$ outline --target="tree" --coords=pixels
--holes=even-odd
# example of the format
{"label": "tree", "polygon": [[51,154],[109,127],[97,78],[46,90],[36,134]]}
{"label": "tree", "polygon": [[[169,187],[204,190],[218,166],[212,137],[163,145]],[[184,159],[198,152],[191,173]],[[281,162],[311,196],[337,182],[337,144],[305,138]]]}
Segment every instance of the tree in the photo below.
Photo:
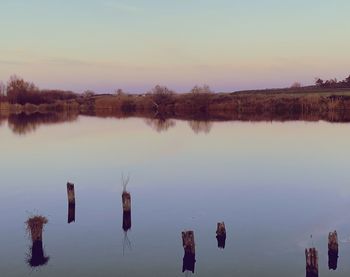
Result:
{"label": "tree", "polygon": [[346,83],[349,84],[350,84],[350,74],[345,80]]}
{"label": "tree", "polygon": [[165,86],[156,85],[154,88],[149,91],[149,92],[152,96],[152,98],[156,108],[158,109],[158,106],[162,104],[165,104],[171,101],[174,93],[175,92],[169,89]]}
{"label": "tree", "polygon": [[28,102],[32,95],[33,94],[38,92],[38,88],[32,83],[24,81],[22,78],[18,77],[15,75],[13,75],[8,82],[7,87],[7,93],[8,99],[10,103],[24,104]]}
{"label": "tree", "polygon": [[197,85],[193,87],[190,92],[194,94],[208,94],[213,93],[213,92],[208,85],[198,86]]}
{"label": "tree", "polygon": [[85,92],[84,90],[83,97],[86,98],[90,98],[94,96],[95,94],[95,92],[91,90],[86,90]]}
{"label": "tree", "polygon": [[1,80],[0,82],[0,97],[4,97],[6,94],[6,86]]}
{"label": "tree", "polygon": [[122,96],[126,94],[125,93],[121,88],[119,88],[113,93],[118,96]]}
{"label": "tree", "polygon": [[325,86],[324,85],[324,81],[320,78],[316,78],[315,82],[316,86],[321,87]]}
{"label": "tree", "polygon": [[302,86],[300,82],[294,82],[291,86],[291,88],[295,89],[299,88],[303,87]]}

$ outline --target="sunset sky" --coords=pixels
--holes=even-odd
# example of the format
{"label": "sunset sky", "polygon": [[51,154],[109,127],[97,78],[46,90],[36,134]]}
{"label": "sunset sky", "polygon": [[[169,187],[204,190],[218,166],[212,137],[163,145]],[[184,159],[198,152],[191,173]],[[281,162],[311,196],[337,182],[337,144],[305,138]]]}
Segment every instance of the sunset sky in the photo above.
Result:
{"label": "sunset sky", "polygon": [[179,92],[186,92],[195,84],[208,84],[216,91],[228,91],[272,87],[287,87],[297,80],[306,85],[313,83],[315,77],[344,79],[350,72],[350,39],[349,35],[350,21],[350,1],[346,0],[197,0],[122,0],[0,0],[0,80],[6,81],[12,73],[34,82],[42,88],[53,88],[68,89],[80,92],[89,89],[99,92],[111,92],[119,87],[131,92],[143,92],[158,84],[166,85]]}

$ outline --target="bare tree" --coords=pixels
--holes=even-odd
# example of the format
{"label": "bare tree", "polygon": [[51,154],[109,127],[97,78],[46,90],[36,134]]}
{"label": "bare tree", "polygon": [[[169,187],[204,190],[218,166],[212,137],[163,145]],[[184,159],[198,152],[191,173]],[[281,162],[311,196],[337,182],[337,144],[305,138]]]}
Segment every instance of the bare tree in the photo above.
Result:
{"label": "bare tree", "polygon": [[303,87],[302,86],[300,82],[294,82],[291,86],[291,88],[295,89],[299,88]]}
{"label": "bare tree", "polygon": [[87,90],[83,92],[83,97],[85,98],[89,98],[94,96],[95,94],[95,92],[91,90]]}
{"label": "bare tree", "polygon": [[39,89],[32,83],[25,81],[21,78],[16,76],[17,75],[13,75],[8,82],[7,87],[7,95],[10,103],[14,103],[23,104],[27,103],[28,99],[30,95],[39,91]]}
{"label": "bare tree", "polygon": [[0,83],[0,100],[4,99],[3,98],[6,94],[6,86],[1,80]]}
{"label": "bare tree", "polygon": [[166,104],[171,101],[173,96],[175,92],[169,89],[165,86],[156,85],[153,89],[151,89],[148,93],[152,95],[152,99],[155,109],[158,110],[159,106],[163,104]]}
{"label": "bare tree", "polygon": [[315,85],[319,87],[322,87],[324,85],[324,81],[320,78],[315,78]]}
{"label": "bare tree", "polygon": [[214,91],[212,91],[208,85],[199,86],[197,85],[193,87],[190,92],[196,94],[207,94],[214,93]]}
{"label": "bare tree", "polygon": [[122,96],[125,95],[125,91],[124,93],[123,89],[119,88],[116,90],[115,90],[114,94],[118,96]]}

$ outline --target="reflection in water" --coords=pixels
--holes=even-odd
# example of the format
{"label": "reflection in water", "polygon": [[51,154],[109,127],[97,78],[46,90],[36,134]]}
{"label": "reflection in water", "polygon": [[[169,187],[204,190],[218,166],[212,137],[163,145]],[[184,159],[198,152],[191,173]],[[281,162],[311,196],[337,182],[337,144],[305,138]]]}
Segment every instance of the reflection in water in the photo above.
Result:
{"label": "reflection in water", "polygon": [[183,232],[182,233],[182,239],[184,251],[183,263],[182,272],[190,272],[194,273],[195,269],[195,261],[196,263],[195,254],[195,247],[194,232],[192,231],[185,231]]}
{"label": "reflection in water", "polygon": [[126,190],[128,184],[130,180],[129,176],[125,178],[124,179],[124,175],[122,175],[122,182],[123,190],[122,197],[123,217],[122,228],[124,232],[123,249],[123,255],[124,255],[126,247],[130,249],[131,249],[131,243],[128,237],[128,232],[131,228],[131,197],[130,193]]}
{"label": "reflection in water", "polygon": [[337,269],[338,257],[338,253],[336,252],[328,251],[328,265],[330,270],[335,270]]}
{"label": "reflection in water", "polygon": [[335,270],[337,269],[338,255],[338,240],[337,231],[333,231],[335,232],[330,232],[328,238],[328,265],[330,270]]}
{"label": "reflection in water", "polygon": [[316,249],[315,248],[311,248],[308,250],[309,249],[305,249],[306,263],[306,277],[318,277],[318,253]]}
{"label": "reflection in water", "polygon": [[75,222],[75,204],[73,204],[69,203],[68,206],[68,224],[73,223],[71,222]]}
{"label": "reflection in water", "polygon": [[182,272],[190,272],[194,273],[195,271],[195,265],[196,261],[195,258],[195,254],[185,252],[183,259],[183,263]]}
{"label": "reflection in water", "polygon": [[146,124],[150,126],[155,130],[158,132],[166,131],[169,129],[173,127],[175,127],[176,123],[175,120],[171,119],[159,118],[146,118],[145,121]]}
{"label": "reflection in water", "polygon": [[217,223],[217,228],[216,235],[217,233],[216,239],[217,237],[218,248],[222,248],[223,249],[225,248],[226,238],[226,232],[225,223],[223,222],[219,223]]}
{"label": "reflection in water", "polygon": [[202,133],[200,132],[207,134],[210,132],[213,125],[213,122],[209,121],[202,121],[190,120],[192,121],[188,121],[188,123],[192,130],[197,134]]}
{"label": "reflection in water", "polygon": [[37,267],[42,266],[47,264],[49,260],[49,257],[46,257],[44,253],[42,238],[43,229],[44,225],[48,222],[46,218],[41,216],[35,216],[33,217],[28,219],[26,223],[28,232],[30,232],[32,243],[31,252],[31,256],[27,259],[27,263],[32,267]]}
{"label": "reflection in water", "polygon": [[124,232],[128,232],[131,228],[131,211],[123,211],[123,220],[122,227]]}
{"label": "reflection in water", "polygon": [[8,120],[8,124],[11,130],[16,134],[23,135],[35,131],[39,125],[46,124],[50,124],[66,122],[77,120],[78,114],[74,113],[69,113],[65,112],[59,113],[42,113],[36,112],[38,113],[25,114],[27,113],[13,114],[9,115]]}

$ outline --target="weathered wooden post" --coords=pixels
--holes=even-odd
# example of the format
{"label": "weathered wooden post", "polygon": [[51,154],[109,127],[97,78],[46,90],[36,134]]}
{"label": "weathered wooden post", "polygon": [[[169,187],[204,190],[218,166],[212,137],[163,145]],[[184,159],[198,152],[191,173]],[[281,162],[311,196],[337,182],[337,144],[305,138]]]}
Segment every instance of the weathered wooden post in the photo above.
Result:
{"label": "weathered wooden post", "polygon": [[189,271],[190,271],[194,274],[195,268],[195,261],[196,263],[195,256],[195,247],[194,232],[192,231],[186,231],[182,232],[182,239],[184,251],[183,264],[182,272]]}
{"label": "weathered wooden post", "polygon": [[26,223],[28,232],[30,233],[31,238],[32,242],[31,253],[31,257],[27,260],[28,264],[32,267],[36,267],[41,266],[47,264],[49,257],[45,257],[43,246],[42,238],[43,230],[44,225],[48,222],[46,218],[42,216],[36,216],[29,218]]}
{"label": "weathered wooden post", "polygon": [[335,232],[330,232],[328,238],[328,265],[330,270],[335,270],[337,269],[338,253],[339,248],[338,247],[338,240],[337,231],[333,231]]}
{"label": "weathered wooden post", "polygon": [[217,224],[217,228],[216,235],[218,246],[218,248],[222,248],[223,249],[225,248],[226,236],[226,231],[225,224],[224,222],[220,222],[218,223]]}
{"label": "weathered wooden post", "polygon": [[122,198],[123,212],[131,212],[131,196],[129,192],[125,191],[123,191]]}
{"label": "weathered wooden post", "polygon": [[123,220],[122,224],[122,228],[124,232],[123,251],[123,256],[125,252],[125,248],[127,247],[131,250],[131,243],[128,237],[128,232],[131,228],[131,195],[126,189],[130,179],[130,177],[124,178],[124,176],[122,173],[122,184],[123,188],[122,197]]}
{"label": "weathered wooden post", "polygon": [[131,195],[126,189],[127,186],[129,182],[130,178],[129,176],[125,179],[123,175],[122,176],[122,181],[123,189],[122,198],[123,218],[123,229],[126,233],[130,228],[131,230]]}
{"label": "weathered wooden post", "polygon": [[72,222],[75,222],[75,195],[74,184],[69,182],[67,184],[67,188],[68,206],[68,224]]}
{"label": "weathered wooden post", "polygon": [[67,189],[68,203],[71,204],[75,204],[75,199],[74,184],[69,182],[67,184]]}
{"label": "weathered wooden post", "polygon": [[318,253],[316,249],[315,248],[311,248],[308,250],[309,249],[305,249],[306,263],[306,277],[318,277]]}

